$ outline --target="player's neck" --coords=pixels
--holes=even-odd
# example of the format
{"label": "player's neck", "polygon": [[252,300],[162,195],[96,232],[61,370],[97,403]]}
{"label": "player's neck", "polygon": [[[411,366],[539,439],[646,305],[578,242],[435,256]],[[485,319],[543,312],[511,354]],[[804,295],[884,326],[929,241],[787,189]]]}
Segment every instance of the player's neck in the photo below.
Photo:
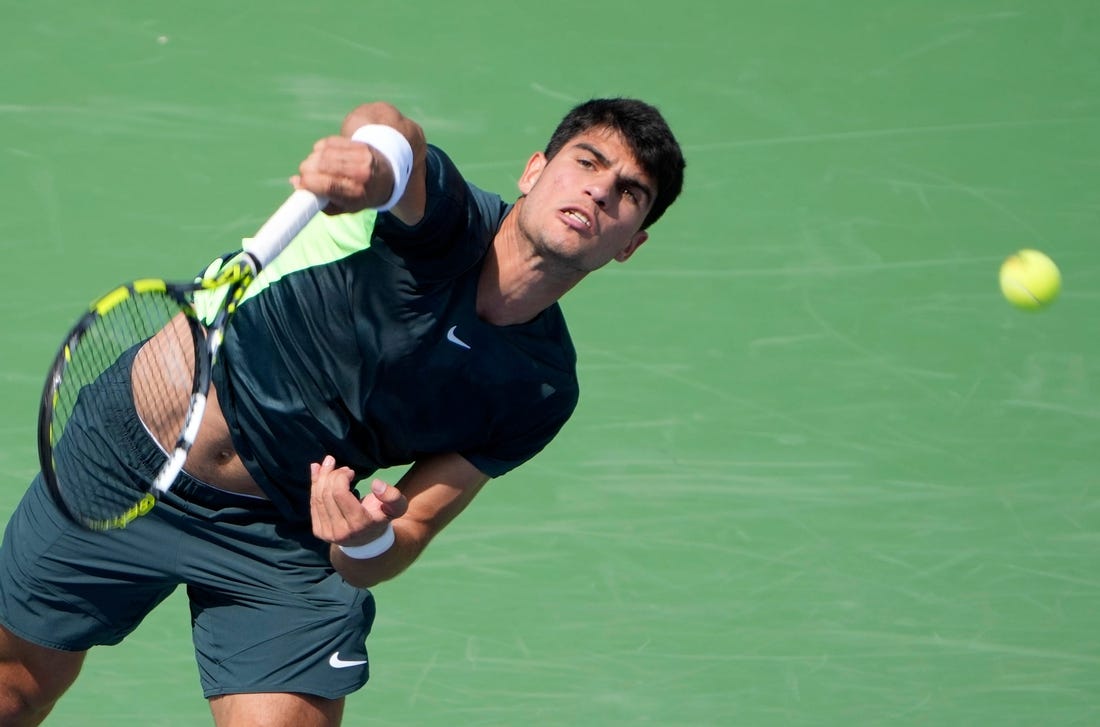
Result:
{"label": "player's neck", "polygon": [[[547,271],[547,267],[534,251],[519,229],[516,221],[518,217],[515,208],[504,220],[487,253],[479,280],[477,311],[480,318],[493,325],[514,325],[530,321],[559,299],[584,276],[563,277]],[[516,205],[522,205],[522,198]]]}

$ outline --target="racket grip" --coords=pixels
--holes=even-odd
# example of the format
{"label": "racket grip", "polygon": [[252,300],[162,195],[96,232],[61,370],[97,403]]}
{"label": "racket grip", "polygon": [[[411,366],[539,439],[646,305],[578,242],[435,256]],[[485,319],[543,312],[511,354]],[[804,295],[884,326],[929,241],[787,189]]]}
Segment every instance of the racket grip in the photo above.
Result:
{"label": "racket grip", "polygon": [[328,204],[327,199],[306,190],[296,190],[261,227],[254,237],[245,243],[245,251],[253,256],[257,264],[257,271],[267,265],[287,246],[318,212]]}

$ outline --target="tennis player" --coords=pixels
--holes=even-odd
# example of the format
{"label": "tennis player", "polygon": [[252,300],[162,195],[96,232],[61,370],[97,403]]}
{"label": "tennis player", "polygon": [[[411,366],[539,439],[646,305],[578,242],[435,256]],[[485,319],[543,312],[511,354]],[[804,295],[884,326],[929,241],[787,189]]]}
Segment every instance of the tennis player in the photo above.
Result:
{"label": "tennis player", "polygon": [[[119,642],[180,584],[187,584],[201,684],[217,725],[338,726],[346,697],[369,678],[365,641],[376,611],[368,588],[403,571],[484,486],[543,450],[574,411],[578,396],[575,353],[557,300],[584,278],[610,261],[627,261],[681,190],[685,160],[661,113],[637,99],[596,99],[571,110],[543,150],[530,156],[519,180],[520,197],[513,205],[466,182],[445,152],[427,144],[421,127],[387,103],[364,104],[347,115],[340,135],[319,140],[292,182],[332,201],[253,287],[231,326],[216,369],[210,405],[181,480],[150,513],[117,532],[90,533],[64,518],[37,477],[8,523],[0,553],[0,725],[37,725],[76,678],[88,648]],[[89,412],[84,431],[109,433],[120,443],[112,462],[86,461],[87,478],[149,479],[165,446],[131,404]],[[154,362],[131,351],[94,384],[124,390]],[[395,486],[370,477],[378,468],[410,465]]]}

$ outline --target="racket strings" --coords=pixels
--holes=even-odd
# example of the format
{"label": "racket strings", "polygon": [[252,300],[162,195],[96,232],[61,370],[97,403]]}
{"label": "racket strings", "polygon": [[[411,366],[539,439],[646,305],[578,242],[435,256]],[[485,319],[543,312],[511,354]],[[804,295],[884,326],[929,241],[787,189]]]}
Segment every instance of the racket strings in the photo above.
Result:
{"label": "racket strings", "polygon": [[195,377],[195,342],[189,319],[182,313],[177,312],[142,348],[134,362],[132,385],[135,406],[140,418],[164,450],[173,448],[183,428],[190,405]]}
{"label": "racket strings", "polygon": [[160,455],[157,461],[136,461],[134,452],[142,450],[122,436],[128,426],[132,437],[153,435],[162,450],[172,450],[186,418],[195,381],[195,340],[187,303],[167,292],[150,291],[128,296],[93,317],[69,344],[54,395],[54,411],[50,434],[56,488],[64,504],[79,519],[92,526],[112,527],[141,501],[167,457]]}

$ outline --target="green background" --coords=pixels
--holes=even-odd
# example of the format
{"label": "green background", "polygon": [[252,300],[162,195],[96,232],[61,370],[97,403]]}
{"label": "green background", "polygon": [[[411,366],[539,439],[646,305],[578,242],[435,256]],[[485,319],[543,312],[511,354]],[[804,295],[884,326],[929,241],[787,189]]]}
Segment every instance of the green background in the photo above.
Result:
{"label": "green background", "polygon": [[[886,0],[443,2],[3,2],[0,31],[0,245],[6,262],[0,287],[0,520],[8,516],[35,471],[34,420],[43,373],[64,329],[88,300],[119,281],[149,275],[186,276],[251,233],[284,197],[298,161],[360,101],[388,99],[419,120],[476,184],[512,195],[523,163],[572,104],[596,95],[640,95],[664,109],[690,160],[685,193],[632,261],[601,273],[564,299],[581,359],[582,405],[560,437],[533,462],[492,484],[406,575],[376,589],[380,612],[370,644],[374,678],[348,702],[346,725],[1088,725],[1100,723],[1099,343],[1100,7],[1094,0]],[[210,716],[198,688],[184,600],[175,596],[120,647],[98,649],[47,725],[204,725]],[[1062,265],[1066,290],[1050,310],[1026,315],[1001,300],[995,279],[1001,259],[1022,246],[1044,249]]]}

